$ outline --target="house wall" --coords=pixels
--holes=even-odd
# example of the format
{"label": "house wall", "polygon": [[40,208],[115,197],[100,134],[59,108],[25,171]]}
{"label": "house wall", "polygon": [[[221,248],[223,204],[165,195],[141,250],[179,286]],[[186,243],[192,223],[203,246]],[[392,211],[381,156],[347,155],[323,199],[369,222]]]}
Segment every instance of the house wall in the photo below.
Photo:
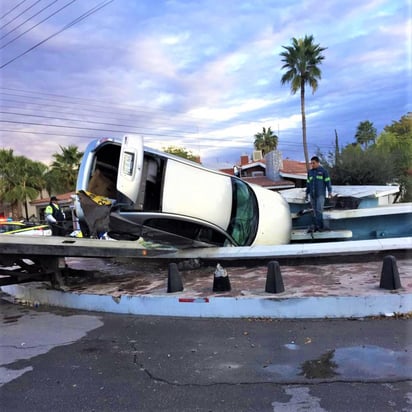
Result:
{"label": "house wall", "polygon": [[[4,216],[6,218],[11,218],[14,220],[26,220],[26,217],[30,220],[39,221],[40,216],[39,209],[35,201],[49,196],[46,190],[43,190],[39,195],[34,201],[34,205],[27,197],[27,216],[26,215],[26,209],[25,202],[18,202],[13,204],[0,200],[0,216]],[[44,205],[43,209],[46,207]]]}
{"label": "house wall", "polygon": [[[11,218],[13,217],[13,209],[11,204],[2,200],[0,202],[0,217]],[[18,208],[17,211],[18,213]]]}
{"label": "house wall", "polygon": [[[4,216],[6,218],[10,218],[14,220],[21,220],[26,219],[26,210],[24,202],[18,202],[13,204],[13,205],[7,202],[2,201],[0,204],[0,216]],[[27,217],[36,216],[36,208],[30,204],[28,199],[27,204]]]}
{"label": "house wall", "polygon": [[253,177],[255,172],[260,172],[263,177],[265,174],[265,169],[259,166],[255,166],[246,169],[242,169],[241,172],[241,176],[244,177]]}

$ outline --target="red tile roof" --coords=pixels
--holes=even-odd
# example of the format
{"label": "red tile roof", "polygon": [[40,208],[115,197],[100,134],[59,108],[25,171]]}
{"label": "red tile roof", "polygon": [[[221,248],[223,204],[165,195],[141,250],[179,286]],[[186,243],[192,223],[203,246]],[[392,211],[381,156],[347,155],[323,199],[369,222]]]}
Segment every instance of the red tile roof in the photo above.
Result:
{"label": "red tile roof", "polygon": [[281,187],[285,186],[290,187],[294,187],[295,185],[292,181],[281,179],[275,181],[270,179],[265,176],[258,176],[254,177],[242,177],[241,179],[249,183],[261,186],[267,188]]}
{"label": "red tile roof", "polygon": [[234,173],[233,168],[226,168],[224,169],[219,169],[219,171],[230,175],[234,175]]}
{"label": "red tile roof", "polygon": [[[65,203],[69,203],[72,201],[72,197],[70,197],[76,193],[77,192],[69,192],[67,193],[60,194],[58,195],[54,195],[57,197],[59,204],[60,202]],[[30,202],[31,205],[37,205],[48,204],[50,200],[50,196],[46,198],[36,199]]]}
{"label": "red tile roof", "polygon": [[288,159],[284,159],[286,160],[283,160],[283,167],[280,171],[284,173],[293,174],[305,174],[306,176],[307,172],[306,163],[304,162],[297,161]]}

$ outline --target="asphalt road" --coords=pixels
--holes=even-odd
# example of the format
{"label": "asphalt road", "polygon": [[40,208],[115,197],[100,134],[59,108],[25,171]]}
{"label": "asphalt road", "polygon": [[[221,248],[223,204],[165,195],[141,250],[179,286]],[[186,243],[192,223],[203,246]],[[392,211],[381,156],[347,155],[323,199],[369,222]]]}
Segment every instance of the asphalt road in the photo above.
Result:
{"label": "asphalt road", "polygon": [[40,307],[36,308],[11,304],[1,294],[0,305],[0,407],[1,412],[36,411],[267,411],[273,412],[332,411],[412,411],[412,319],[335,320],[203,319],[166,318],[107,314]]}

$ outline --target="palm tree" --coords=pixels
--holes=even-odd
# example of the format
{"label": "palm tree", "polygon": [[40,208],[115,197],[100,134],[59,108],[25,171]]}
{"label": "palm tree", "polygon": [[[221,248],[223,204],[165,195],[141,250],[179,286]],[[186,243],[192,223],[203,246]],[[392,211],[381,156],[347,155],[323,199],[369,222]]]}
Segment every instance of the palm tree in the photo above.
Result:
{"label": "palm tree", "polygon": [[278,142],[278,136],[272,131],[270,126],[267,130],[264,126],[261,132],[255,134],[254,137],[255,137],[254,146],[256,150],[261,150],[263,155],[264,155],[277,148]]}
{"label": "palm tree", "polygon": [[44,174],[47,168],[43,163],[33,161],[23,156],[14,156],[12,150],[8,150],[0,149],[0,195],[2,200],[11,204],[12,209],[12,213],[15,218],[19,218],[19,204],[23,203],[25,207],[26,220],[28,218],[27,199],[34,200],[39,194],[44,184]]}
{"label": "palm tree", "polygon": [[309,158],[307,145],[306,130],[305,99],[305,85],[309,85],[314,93],[318,87],[318,79],[321,79],[321,72],[318,66],[324,58],[322,52],[327,49],[322,47],[318,44],[314,44],[314,39],[312,35],[306,35],[303,39],[292,38],[292,46],[282,46],[285,50],[280,55],[284,64],[281,68],[288,70],[283,75],[281,79],[282,84],[291,83],[291,91],[293,95],[300,89],[301,102],[302,130],[303,147],[307,169],[309,169]]}
{"label": "palm tree", "polygon": [[374,144],[376,141],[377,135],[377,131],[372,122],[368,121],[364,121],[359,123],[355,136],[356,142],[365,149],[367,149],[370,143]]}
{"label": "palm tree", "polygon": [[75,188],[78,172],[83,153],[78,151],[78,147],[73,145],[66,147],[60,146],[62,153],[53,153],[54,160],[48,173],[46,178],[47,180],[47,189],[49,192],[54,191],[58,192],[58,194],[74,190]]}
{"label": "palm tree", "polygon": [[0,203],[9,202],[6,198],[8,193],[9,193],[12,186],[13,180],[12,176],[13,170],[13,161],[14,159],[13,150],[9,149],[0,149]]}

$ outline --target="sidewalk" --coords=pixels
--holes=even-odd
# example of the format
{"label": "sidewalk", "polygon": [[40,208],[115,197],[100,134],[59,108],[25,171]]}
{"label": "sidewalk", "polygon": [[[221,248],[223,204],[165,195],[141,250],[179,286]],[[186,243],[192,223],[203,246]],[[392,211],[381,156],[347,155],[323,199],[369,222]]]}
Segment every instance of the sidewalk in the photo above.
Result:
{"label": "sidewalk", "polygon": [[215,266],[188,269],[180,268],[178,272],[184,288],[181,292],[167,293],[169,267],[166,263],[146,262],[143,268],[141,261],[126,261],[122,263],[103,259],[66,258],[67,263],[72,273],[79,276],[70,276],[64,291],[51,290],[46,283],[34,283],[2,287],[3,291],[21,303],[58,306],[97,311],[143,315],[201,317],[211,317],[326,318],[381,316],[392,316],[412,313],[412,257],[396,260],[402,288],[392,291],[379,288],[383,262],[379,260],[359,263],[280,265],[281,279],[284,285],[284,293],[265,293],[268,270],[266,265],[250,267],[242,266],[225,266],[232,290],[223,292],[213,292]]}

